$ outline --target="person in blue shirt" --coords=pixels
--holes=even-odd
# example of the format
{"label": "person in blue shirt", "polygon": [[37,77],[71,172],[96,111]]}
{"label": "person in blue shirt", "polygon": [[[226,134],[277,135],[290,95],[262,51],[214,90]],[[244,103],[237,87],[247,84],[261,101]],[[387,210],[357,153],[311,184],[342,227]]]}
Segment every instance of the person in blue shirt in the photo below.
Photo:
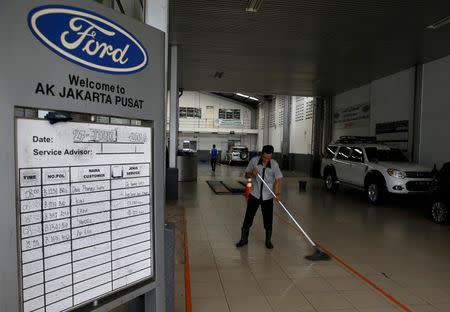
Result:
{"label": "person in blue shirt", "polygon": [[218,156],[218,152],[216,148],[216,145],[214,144],[210,152],[211,162],[211,167],[212,171],[215,171],[216,167],[217,160]]}

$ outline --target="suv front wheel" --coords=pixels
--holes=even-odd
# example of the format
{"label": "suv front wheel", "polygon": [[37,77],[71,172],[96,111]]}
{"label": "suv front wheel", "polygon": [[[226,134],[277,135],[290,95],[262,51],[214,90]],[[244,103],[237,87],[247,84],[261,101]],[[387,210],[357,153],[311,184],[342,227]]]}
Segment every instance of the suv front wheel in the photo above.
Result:
{"label": "suv front wheel", "polygon": [[327,191],[332,192],[336,191],[338,187],[338,185],[336,182],[336,177],[335,173],[331,170],[328,170],[326,174],[325,173],[324,181],[325,187]]}
{"label": "suv front wheel", "polygon": [[447,223],[449,221],[450,209],[448,205],[444,202],[439,200],[435,200],[437,201],[434,201],[431,207],[430,216],[432,221],[439,224]]}
{"label": "suv front wheel", "polygon": [[375,204],[380,204],[383,200],[385,196],[385,192],[386,193],[384,184],[379,181],[375,180],[371,180],[366,186],[366,191],[367,197],[370,203]]}

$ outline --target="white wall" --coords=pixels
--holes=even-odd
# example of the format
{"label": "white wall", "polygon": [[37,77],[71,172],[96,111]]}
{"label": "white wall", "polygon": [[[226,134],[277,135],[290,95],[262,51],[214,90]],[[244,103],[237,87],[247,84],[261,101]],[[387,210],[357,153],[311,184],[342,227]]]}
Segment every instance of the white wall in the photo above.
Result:
{"label": "white wall", "polygon": [[[249,108],[234,101],[221,98],[218,96],[200,92],[184,91],[179,100],[179,107],[193,107],[202,109],[202,118],[180,118],[179,123],[179,131],[180,131],[178,143],[179,148],[181,148],[184,140],[197,140],[197,150],[209,150],[214,143],[219,150],[227,151],[228,147],[228,140],[235,140],[240,141],[240,144],[245,145],[251,150],[257,149],[258,129],[252,129],[252,120],[256,118],[257,110]],[[219,109],[241,109],[241,126],[229,126],[219,125],[218,120]],[[214,107],[214,121],[205,119],[208,105]],[[235,134],[229,134],[232,130]]]}
{"label": "white wall", "polygon": [[[145,5],[145,9],[146,21],[147,24],[161,30],[167,34],[168,28],[168,0],[144,0]],[[135,2],[139,2],[139,0],[135,0]]]}
{"label": "white wall", "polygon": [[276,96],[275,99],[271,105],[272,109],[270,110],[271,114],[269,114],[269,119],[274,118],[274,123],[271,124],[269,120],[269,123],[269,144],[273,146],[275,153],[281,153],[281,147],[283,135],[283,123],[284,105],[284,101],[286,101],[286,96]]}
{"label": "white wall", "polygon": [[[356,105],[370,101],[370,90],[371,86],[368,84],[355,89],[353,89],[337,95],[333,99],[333,113],[338,109],[351,106]],[[346,135],[355,135],[366,136],[370,135],[370,125],[360,127],[345,129],[337,129],[333,123],[333,139],[335,140],[341,136]]]}
{"label": "white wall", "polygon": [[[210,130],[214,131],[225,128],[231,128],[231,130],[242,132],[242,129],[252,129],[252,118],[255,118],[256,110],[251,109],[237,102],[219,97],[219,96],[212,95],[200,92],[185,91],[179,100],[179,107],[197,107],[202,109],[202,119],[190,118],[180,118],[180,131],[198,131],[204,128],[211,128]],[[241,109],[241,120],[242,126],[235,126],[231,127],[225,126],[219,126],[218,122],[219,112],[220,108],[227,109]],[[214,107],[214,120],[209,120],[210,123],[207,122],[206,115],[208,105]]]}
{"label": "white wall", "polygon": [[446,162],[450,162],[450,123],[449,119],[450,115],[450,56],[423,65],[422,113],[420,119],[421,126],[419,152],[419,159],[421,163],[431,166],[435,164],[439,167]]}
{"label": "white wall", "polygon": [[[290,116],[290,139],[290,153],[297,154],[311,154],[312,130],[312,119],[306,119],[306,110],[307,103],[311,98],[293,96],[292,99],[292,104],[289,112]],[[273,122],[269,122],[269,144],[273,145],[276,153],[280,154],[283,136],[283,129],[284,101],[288,101],[288,97],[284,96],[277,96],[271,104],[271,106],[269,117]],[[263,146],[264,109],[262,103],[258,108],[258,113],[259,119],[258,126],[257,149],[261,150]],[[295,113],[297,104],[303,106],[303,112],[305,115],[303,120],[296,120]]]}
{"label": "white wall", "polygon": [[257,150],[257,136],[253,134],[247,135],[231,135],[209,134],[203,133],[195,134],[179,133],[179,149],[181,149],[184,140],[190,140],[197,141],[197,150],[210,150],[214,143],[219,151],[228,151],[228,140],[238,141],[240,145],[244,145],[248,147],[250,151]]}
{"label": "white wall", "polygon": [[412,119],[412,115],[414,102],[415,68],[411,68],[409,69],[381,79],[373,81],[371,85],[371,119],[370,128],[371,134],[375,134],[375,128],[377,123]]}
{"label": "white wall", "polygon": [[[182,95],[179,99],[179,106],[182,107],[202,107],[201,103],[200,102],[200,92],[184,91]],[[208,105],[203,105],[206,106]]]}
{"label": "white wall", "polygon": [[[450,114],[450,56],[448,56],[423,65],[422,87],[422,104],[419,119],[420,126],[419,141],[419,163],[432,167],[435,163],[439,168],[445,162],[450,162],[450,124],[449,120]],[[333,106],[358,104],[367,101],[371,102],[370,124],[366,127],[350,129],[333,129],[334,140],[341,135],[375,135],[375,127],[377,123],[402,120],[409,120],[412,130],[415,80],[415,68],[409,69],[375,81],[361,87],[335,96]]]}
{"label": "white wall", "polygon": [[258,130],[257,141],[257,150],[260,151],[261,151],[263,146],[264,124],[264,114],[263,103],[259,104],[257,113],[258,115],[258,122],[257,126]]}
{"label": "white wall", "polygon": [[[290,116],[290,153],[295,154],[311,154],[312,131],[313,119],[306,119],[306,107],[308,102],[312,101],[312,98],[293,96],[292,101]],[[296,116],[296,109],[297,113],[303,113],[303,116]]]}
{"label": "white wall", "polygon": [[370,118],[366,125],[345,129],[339,129],[333,124],[333,139],[336,139],[343,135],[375,136],[376,123],[409,120],[412,127],[412,116],[414,100],[415,69],[411,68],[401,72],[373,81],[369,84],[363,86],[337,95],[333,99],[333,109],[351,106],[369,102],[370,104]]}

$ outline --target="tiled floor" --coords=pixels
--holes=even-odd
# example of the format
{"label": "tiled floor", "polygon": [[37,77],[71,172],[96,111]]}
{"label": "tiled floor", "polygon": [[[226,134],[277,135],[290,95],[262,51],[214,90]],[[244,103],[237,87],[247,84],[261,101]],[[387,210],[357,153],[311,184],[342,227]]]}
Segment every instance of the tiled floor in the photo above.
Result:
{"label": "tiled floor", "polygon": [[[277,208],[274,220],[273,250],[267,250],[264,245],[264,233],[261,214],[257,214],[250,235],[249,245],[239,250],[233,245],[238,240],[246,204],[244,196],[234,195],[215,195],[204,181],[211,179],[237,181],[242,174],[244,168],[219,166],[215,175],[211,175],[207,166],[200,166],[198,182],[180,184],[180,200],[168,204],[169,211],[174,211],[180,216],[185,209],[187,225],[193,312],[263,312],[268,311],[293,312],[312,311],[345,312],[349,311],[378,312],[405,311],[382,295],[357,276],[335,261],[323,262],[310,262],[302,258],[312,251],[303,238],[290,226],[285,223],[288,217]],[[339,257],[412,311],[450,311],[450,228],[433,224],[423,218],[420,201],[393,200],[381,207],[369,206],[360,192],[345,189],[335,194],[324,193],[321,181],[303,178],[308,181],[307,192],[298,192],[297,182],[299,178],[291,176],[284,179],[282,195],[285,203],[310,234]],[[184,274],[181,235],[177,240],[176,295],[176,312],[185,311]]]}

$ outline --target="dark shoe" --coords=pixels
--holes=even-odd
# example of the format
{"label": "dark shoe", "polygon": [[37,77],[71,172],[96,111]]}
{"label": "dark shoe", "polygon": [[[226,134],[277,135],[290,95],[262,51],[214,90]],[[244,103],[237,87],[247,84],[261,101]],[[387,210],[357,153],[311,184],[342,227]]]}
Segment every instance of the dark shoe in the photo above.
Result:
{"label": "dark shoe", "polygon": [[249,229],[242,228],[241,231],[241,237],[240,241],[236,244],[236,247],[239,248],[244,246],[248,244]]}
{"label": "dark shoe", "polygon": [[265,244],[267,249],[273,249],[274,247],[271,241],[272,231],[273,230],[266,230],[266,237]]}

